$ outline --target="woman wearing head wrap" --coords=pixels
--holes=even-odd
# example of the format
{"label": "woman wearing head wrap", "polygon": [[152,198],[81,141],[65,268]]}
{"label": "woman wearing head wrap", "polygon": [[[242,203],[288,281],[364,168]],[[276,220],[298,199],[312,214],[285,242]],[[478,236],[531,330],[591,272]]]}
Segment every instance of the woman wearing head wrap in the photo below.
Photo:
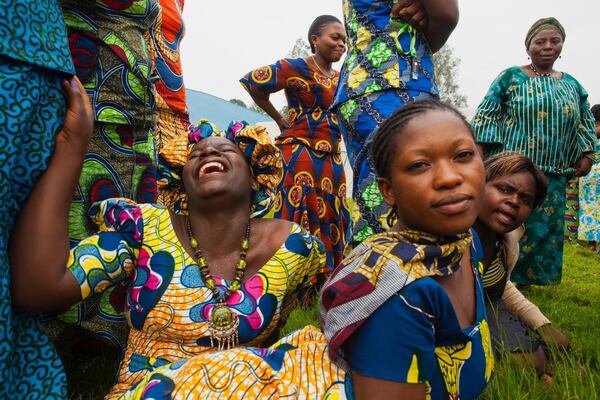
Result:
{"label": "woman wearing head wrap", "polygon": [[530,214],[522,243],[520,256],[511,277],[513,283],[525,285],[530,284],[546,285],[559,283],[561,279],[564,236],[566,185],[570,176],[585,176],[592,166],[596,144],[594,129],[594,119],[589,109],[587,93],[577,80],[569,74],[555,70],[554,63],[559,58],[565,38],[565,30],[555,18],[546,18],[536,21],[525,36],[525,49],[531,60],[528,65],[511,67],[502,72],[492,85],[479,107],[472,122],[478,142],[483,146],[487,156],[504,151],[519,152],[531,159],[545,173],[548,180],[548,196],[542,205]]}
{"label": "woman wearing head wrap", "polygon": [[[296,292],[324,267],[325,257],[322,243],[299,226],[287,221],[257,218],[269,211],[282,171],[281,156],[263,128],[232,124],[226,133],[219,133],[212,124],[202,120],[189,134],[190,146],[171,153],[183,155],[164,171],[160,184],[173,193],[179,214],[153,204],[137,204],[127,199],[111,199],[95,204],[89,213],[99,227],[99,232],[81,241],[69,251],[67,224],[69,196],[76,184],[85,148],[85,137],[73,137],[60,146],[68,156],[55,158],[32,195],[15,232],[13,253],[14,297],[18,307],[30,310],[59,310],[121,282],[127,284],[126,313],[131,329],[116,385],[107,398],[116,398],[148,375],[149,383],[137,387],[147,398],[179,393],[195,394],[212,390],[218,393],[231,389],[233,398],[241,398],[240,392],[252,393],[248,386],[270,384],[255,377],[279,376],[281,367],[293,374],[285,388],[303,384],[327,388],[336,375],[332,367],[306,381],[301,373],[292,373],[293,368],[313,368],[313,363],[326,363],[322,357],[324,350],[316,351],[310,341],[321,336],[315,328],[306,329],[290,338],[280,351],[254,350],[237,350],[237,346],[258,346],[272,343],[294,302]],[[177,372],[184,367],[199,365],[205,374],[192,382]],[[305,343],[309,350],[284,351]],[[276,380],[269,380],[272,390],[280,390]],[[152,373],[161,365],[165,373]],[[40,244],[31,249],[31,241]],[[215,350],[232,348],[224,353]]]}

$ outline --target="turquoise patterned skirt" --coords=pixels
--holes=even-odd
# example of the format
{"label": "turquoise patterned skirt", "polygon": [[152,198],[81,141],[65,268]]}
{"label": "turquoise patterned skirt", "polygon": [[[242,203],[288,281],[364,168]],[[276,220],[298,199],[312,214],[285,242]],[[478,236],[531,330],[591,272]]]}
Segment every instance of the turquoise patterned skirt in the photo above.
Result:
{"label": "turquoise patterned skirt", "polygon": [[520,256],[510,278],[515,284],[526,285],[550,285],[560,283],[562,272],[566,199],[567,178],[563,176],[547,175],[548,183],[548,196],[542,205],[533,211],[525,223],[525,232],[521,242]]}

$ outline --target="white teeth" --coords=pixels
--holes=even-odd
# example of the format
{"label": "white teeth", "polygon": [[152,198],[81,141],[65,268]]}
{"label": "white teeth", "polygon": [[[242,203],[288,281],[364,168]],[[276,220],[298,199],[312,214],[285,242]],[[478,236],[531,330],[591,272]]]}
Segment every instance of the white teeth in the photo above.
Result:
{"label": "white teeth", "polygon": [[217,168],[219,172],[220,172],[224,171],[224,167],[222,163],[214,161],[215,162],[209,162],[202,166],[199,172],[200,177],[201,176],[205,175],[206,171],[210,168]]}

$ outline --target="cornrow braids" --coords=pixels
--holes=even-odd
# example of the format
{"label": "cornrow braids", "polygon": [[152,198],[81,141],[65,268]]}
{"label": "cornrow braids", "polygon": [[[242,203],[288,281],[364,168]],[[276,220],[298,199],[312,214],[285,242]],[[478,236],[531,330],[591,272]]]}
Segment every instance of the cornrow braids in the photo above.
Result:
{"label": "cornrow braids", "polygon": [[470,125],[460,111],[450,105],[438,100],[421,100],[406,105],[395,112],[380,126],[374,135],[369,150],[369,161],[378,178],[383,178],[390,179],[391,166],[395,153],[395,143],[399,135],[403,133],[405,127],[412,119],[430,111],[443,111],[450,112],[462,121],[473,136],[473,131]]}
{"label": "cornrow braids", "polygon": [[503,152],[487,159],[484,163],[485,177],[486,183],[498,177],[506,176],[524,172],[530,173],[535,181],[536,187],[533,208],[539,207],[545,199],[547,194],[547,179],[545,175],[535,164],[532,160],[518,152]]}
{"label": "cornrow braids", "polygon": [[315,47],[311,39],[313,35],[316,36],[320,36],[322,31],[324,27],[332,23],[337,23],[342,24],[340,20],[334,16],[330,15],[321,15],[316,18],[312,23],[308,31],[308,42],[310,46],[311,52],[314,54],[316,51]]}

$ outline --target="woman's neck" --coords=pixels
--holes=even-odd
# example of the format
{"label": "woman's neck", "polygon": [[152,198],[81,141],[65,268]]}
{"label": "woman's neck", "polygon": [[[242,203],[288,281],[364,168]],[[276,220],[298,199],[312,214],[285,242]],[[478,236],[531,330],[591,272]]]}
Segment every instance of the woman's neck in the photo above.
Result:
{"label": "woman's neck", "polygon": [[198,241],[199,245],[203,252],[208,252],[215,256],[226,254],[238,249],[246,231],[250,218],[250,208],[246,209],[230,210],[221,210],[209,212],[198,210],[190,207],[188,217],[194,238]]}
{"label": "woman's neck", "polygon": [[553,65],[554,64],[544,65],[539,65],[535,63],[532,60],[531,64],[534,68],[539,74],[551,74],[554,72]]}
{"label": "woman's neck", "polygon": [[331,75],[333,73],[332,66],[332,62],[325,60],[320,54],[316,53],[311,57],[313,60],[317,65],[318,69],[319,69],[324,73]]}
{"label": "woman's neck", "polygon": [[490,229],[478,219],[477,219],[472,228],[476,231],[484,251],[484,264],[486,265],[491,259],[492,255],[495,251],[496,244],[499,236],[498,234]]}

